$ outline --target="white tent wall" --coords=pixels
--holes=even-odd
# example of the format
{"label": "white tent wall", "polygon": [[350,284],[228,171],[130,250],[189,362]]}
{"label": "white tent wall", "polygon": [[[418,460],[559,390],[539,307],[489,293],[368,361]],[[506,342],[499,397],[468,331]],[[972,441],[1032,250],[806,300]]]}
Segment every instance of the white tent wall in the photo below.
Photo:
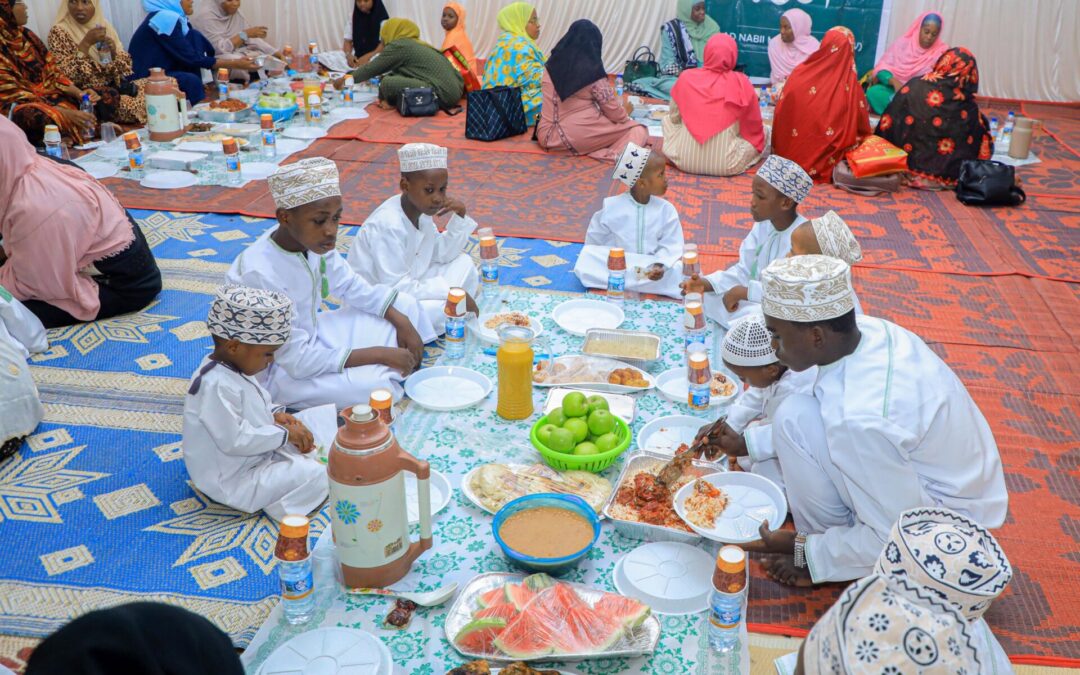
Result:
{"label": "white tent wall", "polygon": [[[919,13],[930,10],[941,13],[944,23],[943,37],[949,45],[968,47],[978,58],[981,78],[980,92],[986,96],[1057,101],[1080,101],[1080,0],[891,0],[887,43],[902,34]],[[675,14],[676,0],[534,0],[542,26],[540,45],[547,54],[574,19],[591,18],[603,30],[605,64],[610,72],[620,72],[623,62],[642,44],[658,50],[659,26]],[[253,25],[268,25],[272,42],[302,48],[313,39],[325,48],[341,49],[343,32],[352,8],[352,0],[244,0],[242,11]],[[478,54],[486,54],[499,35],[495,15],[509,0],[459,0],[467,12],[467,26]],[[385,0],[391,15],[410,17],[420,26],[423,39],[441,45],[443,32],[439,24],[442,0]],[[104,14],[111,19],[120,34],[126,41],[143,18],[140,0],[99,0]],[[62,0],[27,0],[30,12],[30,27],[44,38]]]}

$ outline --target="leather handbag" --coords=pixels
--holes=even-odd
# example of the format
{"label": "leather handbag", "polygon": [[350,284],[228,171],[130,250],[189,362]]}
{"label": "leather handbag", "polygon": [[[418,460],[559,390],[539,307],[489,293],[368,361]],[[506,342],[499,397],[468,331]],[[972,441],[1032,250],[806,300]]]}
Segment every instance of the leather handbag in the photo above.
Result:
{"label": "leather handbag", "polygon": [[857,178],[852,172],[847,160],[842,159],[833,167],[832,180],[836,187],[855,194],[866,196],[874,196],[886,193],[898,192],[902,185],[902,173],[894,173],[887,175],[864,178]]}
{"label": "leather handbag", "polygon": [[520,87],[501,86],[467,93],[467,111],[465,135],[468,139],[490,142],[525,133],[528,129],[522,103]]}
{"label": "leather handbag", "polygon": [[633,55],[631,59],[626,61],[623,71],[623,79],[625,85],[636,80],[648,77],[657,77],[660,73],[660,69],[654,54],[648,46],[641,46]]}
{"label": "leather handbag", "polygon": [[406,88],[399,94],[398,111],[403,117],[412,117],[433,116],[441,109],[438,97],[432,89],[427,87],[420,88]]}
{"label": "leather handbag", "polygon": [[1026,192],[1016,184],[1014,167],[992,160],[964,160],[961,165],[956,190],[957,199],[965,205],[974,206],[1016,206],[1026,201]]}

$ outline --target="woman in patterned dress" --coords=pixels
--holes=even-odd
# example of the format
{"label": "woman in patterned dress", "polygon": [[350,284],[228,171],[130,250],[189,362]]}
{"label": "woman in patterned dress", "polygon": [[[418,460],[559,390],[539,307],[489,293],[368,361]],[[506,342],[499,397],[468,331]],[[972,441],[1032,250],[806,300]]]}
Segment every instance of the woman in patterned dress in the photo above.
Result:
{"label": "woman in patterned dress", "polygon": [[499,27],[504,31],[487,59],[482,86],[486,89],[502,86],[516,86],[521,88],[522,102],[527,124],[532,125],[537,121],[542,103],[542,83],[545,61],[543,54],[535,42],[540,36],[540,25],[536,10],[531,4],[524,2],[513,2],[498,13]]}
{"label": "woman in patterned dress", "polygon": [[126,124],[146,124],[146,111],[143,87],[145,79],[126,85],[125,81],[132,73],[132,60],[114,28],[100,11],[98,0],[62,0],[56,20],[48,35],[48,46],[58,67],[78,88],[122,92],[109,95],[118,97],[114,121]]}
{"label": "woman in patterned dress", "polygon": [[871,134],[866,96],[858,84],[854,58],[854,36],[848,28],[840,26],[827,31],[818,50],[794,69],[786,82],[776,108],[772,138],[773,152],[798,163],[817,183],[830,182],[835,164],[850,150]]}

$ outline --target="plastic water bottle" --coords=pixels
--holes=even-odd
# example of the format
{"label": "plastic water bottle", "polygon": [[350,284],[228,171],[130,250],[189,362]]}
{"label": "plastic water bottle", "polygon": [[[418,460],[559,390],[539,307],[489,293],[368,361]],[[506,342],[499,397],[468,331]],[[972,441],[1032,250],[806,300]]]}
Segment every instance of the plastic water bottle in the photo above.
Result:
{"label": "plastic water bottle", "polygon": [[615,88],[617,96],[621,99],[623,97],[625,89],[623,76],[621,73],[616,76],[615,84]]}
{"label": "plastic water bottle", "polygon": [[94,117],[95,121],[87,127],[87,138],[92,139],[97,135],[97,130],[96,117],[93,103],[91,102],[89,94],[83,93],[79,108],[80,111]]}
{"label": "plastic water bottle", "polygon": [[989,134],[996,144],[998,140],[998,129],[999,121],[997,117],[991,117],[989,125]]}
{"label": "plastic water bottle", "polygon": [[54,125],[46,125],[43,139],[46,155],[59,159],[63,158],[62,138],[58,126]]}
{"label": "plastic water bottle", "polygon": [[744,617],[744,612],[747,596],[746,569],[746,554],[739,546],[726,545],[720,549],[713,575],[713,590],[710,596],[710,605],[708,621],[708,639],[710,646],[715,652],[726,653],[740,648],[740,632]]}
{"label": "plastic water bottle", "polygon": [[229,81],[229,70],[226,68],[219,68],[217,75],[218,100],[223,101],[229,98],[229,91],[228,87]]}
{"label": "plastic water bottle", "polygon": [[272,115],[268,113],[264,113],[260,115],[261,139],[261,146],[262,154],[264,158],[272,159],[276,157],[276,135],[274,127],[274,123]]}
{"label": "plastic water bottle", "polygon": [[1010,111],[1000,133],[1000,137],[999,141],[1000,145],[1000,150],[1004,151],[1007,150],[1010,144],[1013,131],[1015,124],[1015,115],[1013,111]]}
{"label": "plastic water bottle", "polygon": [[709,410],[711,394],[710,384],[711,380],[711,371],[707,352],[699,346],[687,356],[687,373],[688,393],[687,404],[694,411],[704,412]]}
{"label": "plastic water bottle", "polygon": [[307,97],[307,107],[308,123],[312,126],[320,126],[322,115],[322,107],[320,98],[317,94],[313,93]]}
{"label": "plastic water bottle", "polygon": [[[107,42],[103,41],[100,41],[94,44],[98,54],[98,60],[101,65],[107,65],[111,64],[113,60],[112,53]],[[101,27],[99,23],[95,28]]]}
{"label": "plastic water bottle", "polygon": [[136,132],[132,131],[124,134],[125,145],[128,153],[129,171],[132,177],[137,179],[141,177],[145,164],[145,159],[141,142]]}
{"label": "plastic water bottle", "polygon": [[618,304],[622,304],[625,299],[626,268],[625,253],[623,248],[612,247],[609,252],[607,265],[608,269],[607,297],[609,301]]}
{"label": "plastic water bottle", "polygon": [[370,89],[371,87],[372,92],[377,93],[379,92],[379,90],[381,79],[377,76],[373,76],[369,81]]}
{"label": "plastic water bottle", "polygon": [[308,547],[309,522],[306,516],[298,515],[287,515],[281,520],[278,537],[274,553],[277,564],[281,591],[281,605],[286,620],[292,625],[305,623],[311,619],[315,606],[313,569],[311,556]]}
{"label": "plastic water bottle", "polygon": [[703,296],[699,293],[691,292],[684,295],[684,323],[685,345],[687,352],[706,350],[707,323],[703,313]]}
{"label": "plastic water bottle", "polygon": [[762,120],[770,120],[773,116],[773,110],[771,106],[771,97],[766,86],[763,86],[759,98],[759,102]]}
{"label": "plastic water bottle", "polygon": [[222,142],[226,172],[226,181],[228,185],[238,185],[242,183],[240,152],[238,144],[234,138],[224,138]]}
{"label": "plastic water bottle", "polygon": [[354,100],[354,93],[353,88],[355,84],[353,76],[351,74],[346,76],[344,82],[344,86],[341,92],[341,103],[347,107],[352,107]]}
{"label": "plastic water bottle", "polygon": [[316,42],[309,42],[309,62],[311,70],[315,71],[318,67],[318,58],[319,50]]}
{"label": "plastic water bottle", "polygon": [[444,313],[446,317],[445,330],[445,355],[447,359],[459,359],[463,357],[465,352],[465,335],[466,293],[463,288],[455,288],[450,289],[444,308]]}

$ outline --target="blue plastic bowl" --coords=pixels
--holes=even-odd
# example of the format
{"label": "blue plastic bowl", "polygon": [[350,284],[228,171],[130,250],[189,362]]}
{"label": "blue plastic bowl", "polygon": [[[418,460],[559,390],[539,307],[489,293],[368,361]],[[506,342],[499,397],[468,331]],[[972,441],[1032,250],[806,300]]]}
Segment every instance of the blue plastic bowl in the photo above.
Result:
{"label": "blue plastic bowl", "polygon": [[275,123],[278,123],[290,120],[298,111],[298,107],[296,104],[286,108],[263,108],[255,105],[252,109],[256,114],[257,117],[263,114],[270,114]]}
{"label": "blue plastic bowl", "polygon": [[[517,566],[532,572],[542,572],[554,575],[560,574],[580,563],[594,546],[600,535],[601,527],[598,515],[583,499],[575,495],[545,493],[522,496],[507,503],[495,514],[492,526],[493,536],[506,557]],[[553,507],[569,510],[585,518],[592,528],[593,536],[588,545],[581,550],[568,556],[557,558],[541,558],[525,555],[509,547],[499,534],[500,528],[507,518],[517,513],[540,507]]]}

